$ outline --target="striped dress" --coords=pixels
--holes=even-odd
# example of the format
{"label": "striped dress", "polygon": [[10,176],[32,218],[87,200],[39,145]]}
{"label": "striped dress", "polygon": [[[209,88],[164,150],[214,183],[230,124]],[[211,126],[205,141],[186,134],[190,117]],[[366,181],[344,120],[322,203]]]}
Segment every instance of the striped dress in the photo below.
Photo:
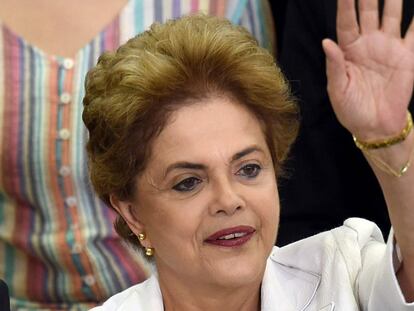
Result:
{"label": "striped dress", "polygon": [[89,68],[95,64],[99,55],[107,50],[113,50],[129,38],[148,28],[151,23],[198,11],[226,17],[235,23],[243,25],[257,38],[261,45],[269,47],[273,39],[267,3],[261,0],[130,0],[110,24],[78,52],[73,59],[50,55],[31,44],[0,22],[0,276],[9,286],[12,310],[83,310],[93,306],[125,288],[142,281],[147,277],[148,269],[144,259],[120,241],[113,229],[114,213],[94,196],[88,177],[85,148],[87,134],[81,119],[84,78]]}

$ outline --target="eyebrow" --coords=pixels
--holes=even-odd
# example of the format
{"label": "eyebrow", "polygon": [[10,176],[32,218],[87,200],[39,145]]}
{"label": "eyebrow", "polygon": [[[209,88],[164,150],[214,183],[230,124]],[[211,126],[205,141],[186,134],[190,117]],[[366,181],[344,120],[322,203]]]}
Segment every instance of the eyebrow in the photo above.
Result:
{"label": "eyebrow", "polygon": [[[203,164],[195,163],[185,161],[182,161],[171,164],[166,170],[164,176],[165,178],[168,174],[168,173],[175,169],[187,169],[202,170],[206,170],[207,166]],[[231,161],[232,162],[236,161],[251,153],[256,152],[265,153],[262,149],[257,146],[252,146],[238,152],[232,156]]]}
{"label": "eyebrow", "polygon": [[206,165],[188,162],[182,161],[184,162],[177,162],[169,166],[165,172],[164,176],[167,176],[169,172],[175,169],[187,169],[204,170],[208,167]]}
{"label": "eyebrow", "polygon": [[264,153],[262,149],[257,146],[251,146],[239,152],[232,156],[231,162],[233,162],[242,158],[245,156],[254,152],[259,152]]}

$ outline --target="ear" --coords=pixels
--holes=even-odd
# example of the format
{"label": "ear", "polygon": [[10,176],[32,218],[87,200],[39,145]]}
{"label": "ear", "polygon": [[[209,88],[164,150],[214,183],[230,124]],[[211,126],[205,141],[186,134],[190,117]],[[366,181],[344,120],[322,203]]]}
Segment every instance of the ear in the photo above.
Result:
{"label": "ear", "polygon": [[[110,202],[112,206],[125,221],[130,229],[134,234],[138,236],[138,234],[145,232],[145,225],[140,220],[134,212],[134,206],[131,201],[126,201],[120,200],[116,195],[112,194],[110,196]],[[149,243],[148,239],[145,240],[140,242],[144,247],[148,247],[150,245],[143,245]]]}

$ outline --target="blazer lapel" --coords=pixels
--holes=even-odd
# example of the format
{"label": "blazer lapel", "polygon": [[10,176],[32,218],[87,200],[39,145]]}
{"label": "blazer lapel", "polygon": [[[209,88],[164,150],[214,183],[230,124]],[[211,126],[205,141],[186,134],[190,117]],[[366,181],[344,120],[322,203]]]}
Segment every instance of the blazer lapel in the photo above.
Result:
{"label": "blazer lapel", "polygon": [[307,308],[312,302],[315,296],[319,286],[321,277],[317,274],[294,267],[287,266],[276,262],[270,257],[267,264],[262,284],[261,296],[262,300],[262,311],[278,310],[295,311],[307,310]]}
{"label": "blazer lapel", "polygon": [[335,304],[332,302],[326,306],[321,308],[321,309],[318,310],[320,311],[334,311],[335,309]]}

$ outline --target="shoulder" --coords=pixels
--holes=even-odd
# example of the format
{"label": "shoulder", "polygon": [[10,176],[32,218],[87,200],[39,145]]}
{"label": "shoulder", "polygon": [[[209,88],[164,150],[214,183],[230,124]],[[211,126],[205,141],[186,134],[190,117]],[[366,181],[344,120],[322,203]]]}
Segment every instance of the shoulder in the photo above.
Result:
{"label": "shoulder", "polygon": [[145,310],[162,311],[163,307],[162,298],[157,278],[154,274],[150,278],[143,282],[133,286],[111,297],[100,306],[93,308],[92,311],[114,311]]}
{"label": "shoulder", "polygon": [[[374,223],[363,219],[353,218],[345,221],[343,226],[316,235],[281,248],[274,247],[269,257],[263,281],[262,292],[263,305],[271,307],[275,303],[284,303],[282,310],[303,310],[309,307],[313,310],[323,310],[334,305],[341,306],[348,310],[357,310],[359,298],[359,287],[362,286],[367,288],[372,284],[371,280],[385,253],[386,247],[379,229]],[[361,275],[365,276],[361,283]]]}
{"label": "shoulder", "polygon": [[343,225],[332,230],[324,232],[286,246],[281,248],[274,248],[269,259],[276,263],[288,266],[299,267],[302,269],[320,274],[327,264],[334,264],[340,261],[347,266],[357,269],[362,265],[363,257],[366,248],[374,249],[380,252],[385,251],[385,244],[380,230],[375,223],[361,218],[350,218],[345,221]]}

